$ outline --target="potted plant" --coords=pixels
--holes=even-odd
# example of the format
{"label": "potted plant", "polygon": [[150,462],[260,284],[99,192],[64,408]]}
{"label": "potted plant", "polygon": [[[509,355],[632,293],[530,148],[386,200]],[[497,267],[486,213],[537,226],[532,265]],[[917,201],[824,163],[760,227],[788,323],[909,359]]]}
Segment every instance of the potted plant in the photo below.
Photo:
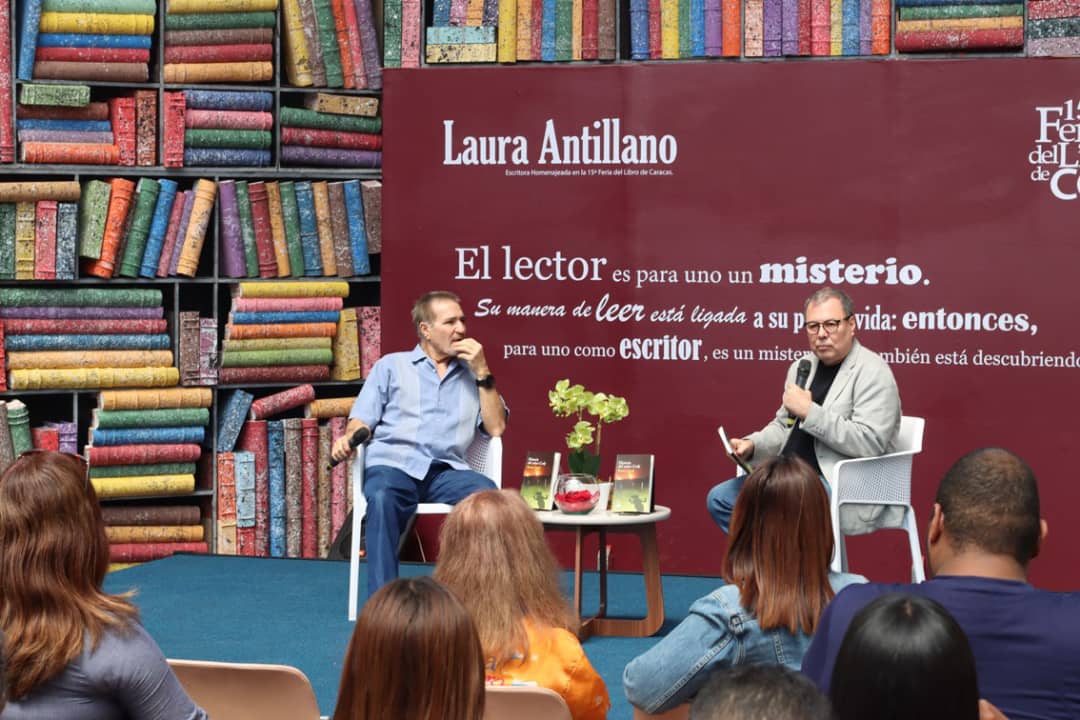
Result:
{"label": "potted plant", "polygon": [[[601,462],[600,445],[603,425],[617,422],[628,416],[629,410],[625,398],[603,393],[594,393],[587,390],[580,384],[571,385],[569,379],[561,379],[548,394],[550,406],[557,417],[576,417],[576,421],[565,438],[569,451],[567,459],[571,472],[598,476]],[[586,414],[593,417],[594,421],[585,418]]]}

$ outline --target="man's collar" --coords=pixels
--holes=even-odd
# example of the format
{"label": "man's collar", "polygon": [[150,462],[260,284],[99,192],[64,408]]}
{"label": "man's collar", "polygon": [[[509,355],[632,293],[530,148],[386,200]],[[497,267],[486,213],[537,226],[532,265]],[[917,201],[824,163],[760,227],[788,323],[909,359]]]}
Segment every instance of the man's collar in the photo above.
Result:
{"label": "man's collar", "polygon": [[[409,356],[409,361],[414,365],[426,360],[434,368],[435,362],[423,349],[418,343],[411,352]],[[459,364],[459,358],[452,356],[447,364],[448,368],[452,368]]]}

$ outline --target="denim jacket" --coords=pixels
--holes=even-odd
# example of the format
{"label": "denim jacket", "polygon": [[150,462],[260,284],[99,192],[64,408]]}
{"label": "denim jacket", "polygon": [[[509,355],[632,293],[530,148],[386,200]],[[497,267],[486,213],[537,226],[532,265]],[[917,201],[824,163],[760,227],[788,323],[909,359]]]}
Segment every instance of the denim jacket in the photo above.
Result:
{"label": "denim jacket", "polygon": [[[741,606],[739,589],[733,585],[724,585],[694,603],[685,619],[658,643],[626,666],[623,677],[624,692],[631,703],[648,713],[661,713],[692,699],[705,683],[713,670],[742,664],[783,664],[797,671],[812,637],[801,633],[794,635],[784,628],[763,631],[752,613]],[[856,574],[830,573],[830,584],[836,592],[850,584],[866,582],[866,578]]]}

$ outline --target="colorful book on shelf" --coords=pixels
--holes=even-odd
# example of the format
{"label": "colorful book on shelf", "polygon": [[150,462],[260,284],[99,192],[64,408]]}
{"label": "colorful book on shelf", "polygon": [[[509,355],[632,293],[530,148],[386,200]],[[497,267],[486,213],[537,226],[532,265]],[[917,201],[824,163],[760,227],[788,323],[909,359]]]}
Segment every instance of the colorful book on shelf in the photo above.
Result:
{"label": "colorful book on shelf", "polygon": [[334,264],[338,277],[347,278],[353,276],[354,272],[349,231],[349,225],[352,220],[347,214],[343,186],[343,182],[329,182],[327,188],[330,214],[329,215],[334,255]]}
{"label": "colorful book on shelf", "polygon": [[51,451],[59,451],[59,429],[51,427],[41,426],[31,428],[31,435],[33,448]]}
{"label": "colorful book on shelf", "polygon": [[368,254],[381,254],[382,182],[378,180],[365,180],[360,183],[367,243]]}
{"label": "colorful book on shelf", "polygon": [[32,437],[30,427],[29,409],[21,400],[13,399],[7,402],[7,420],[13,454],[13,458],[18,458],[22,453],[32,449]]}
{"label": "colorful book on shelf", "polygon": [[257,277],[272,278],[277,276],[277,263],[271,235],[268,199],[266,189],[266,183],[262,181],[253,181],[248,184],[248,193],[251,211],[252,223],[252,232],[256,251]]}
{"label": "colorful book on shelf", "polygon": [[236,180],[228,179],[219,182],[218,231],[218,243],[221,249],[221,272],[226,277],[238,278],[248,276],[245,260],[245,254],[238,204]]}
{"label": "colorful book on shelf", "polygon": [[231,452],[234,448],[244,422],[247,417],[254,399],[254,395],[238,388],[226,399],[219,414],[217,446],[219,452]]}
{"label": "colorful book on shelf", "polygon": [[318,398],[311,401],[305,411],[305,416],[310,417],[315,417],[321,419],[329,419],[337,417],[348,417],[355,400],[355,396],[343,396],[345,397],[327,398]]}
{"label": "colorful book on shelf", "polygon": [[285,557],[287,553],[286,530],[285,470],[284,421],[267,421],[268,472],[268,507],[269,511],[268,530],[269,553],[271,557]]}
{"label": "colorful book on shelf", "polygon": [[156,180],[159,188],[145,247],[139,270],[139,276],[145,278],[154,278],[164,246],[170,220],[177,195],[178,185],[176,181],[164,178]]}
{"label": "colorful book on shelf", "polygon": [[337,274],[335,249],[331,220],[331,211],[328,185],[328,181],[312,181],[312,191],[320,260],[324,275],[333,276]]}
{"label": "colorful book on shelf", "polygon": [[381,311],[379,306],[367,306],[358,308],[359,320],[361,367],[363,377],[367,379],[374,364],[381,356]]}
{"label": "colorful book on shelf", "polygon": [[[171,526],[198,525],[202,519],[199,507],[194,505],[104,505],[101,509],[103,518],[107,526]],[[94,468],[90,468],[92,478]]]}
{"label": "colorful book on shelf", "polygon": [[205,554],[209,552],[208,544],[204,542],[177,542],[173,543],[120,543],[110,544],[109,551],[110,563],[133,562],[145,562],[172,556],[177,553]]}
{"label": "colorful book on shelf", "polygon": [[653,490],[654,456],[650,454],[618,454],[616,458],[612,490],[611,511],[619,513],[647,513],[653,510]]}
{"label": "colorful book on shelf", "polygon": [[254,535],[255,555],[263,557],[269,556],[269,466],[267,421],[259,420],[250,420],[244,423],[236,448],[253,454],[255,475],[254,496],[255,530]]}
{"label": "colorful book on shelf", "polygon": [[265,419],[271,416],[280,414],[307,404],[315,400],[315,388],[309,384],[303,384],[254,400],[251,406],[250,413],[251,418],[257,420]]}
{"label": "colorful book on shelf", "polygon": [[328,556],[332,538],[331,531],[332,518],[331,473],[329,465],[332,460],[331,453],[331,430],[328,424],[318,425],[318,451],[316,463],[317,474],[315,492],[316,538],[316,557],[324,558]]}
{"label": "colorful book on shelf", "polygon": [[557,451],[551,452],[527,451],[520,492],[527,504],[534,510],[552,510],[561,454]]}
{"label": "colorful book on shelf", "polygon": [[301,246],[300,221],[294,182],[286,180],[279,183],[282,207],[282,217],[289,260],[290,274],[295,277],[301,277],[306,275],[304,254]]}
{"label": "colorful book on shelf", "polygon": [[[13,447],[8,418],[8,402],[0,401],[0,474],[16,459]],[[0,390],[6,390],[6,385],[4,384],[3,373],[0,373]]]}
{"label": "colorful book on shelf", "polygon": [[129,445],[127,446],[87,447],[87,457],[91,466],[106,465],[140,465],[162,463],[187,463],[199,461],[201,453],[200,445]]}
{"label": "colorful book on shelf", "polygon": [[219,383],[224,384],[275,383],[310,382],[322,382],[330,379],[329,367],[323,363],[319,365],[288,365],[257,367],[231,367],[221,368],[219,374]]}
{"label": "colorful book on shelf", "polygon": [[258,260],[258,252],[255,239],[253,214],[250,203],[249,185],[247,181],[236,181],[235,188],[237,211],[237,215],[239,222],[240,237],[242,242],[246,277],[259,277]]}
{"label": "colorful book on shelf", "polygon": [[50,200],[41,200],[36,203],[34,256],[34,280],[51,280],[56,278],[57,224],[57,202]]}
{"label": "colorful book on shelf", "polygon": [[301,430],[301,496],[300,500],[301,520],[301,556],[307,558],[317,558],[316,488],[318,477],[318,459],[319,437],[318,421],[314,418],[304,418],[300,420]]}
{"label": "colorful book on shelf", "polygon": [[341,311],[336,335],[333,340],[333,366],[331,370],[331,379],[338,381],[350,381],[362,379],[360,361],[359,334],[356,308],[346,308]]}
{"label": "colorful book on shelf", "polygon": [[299,242],[303,255],[304,274],[308,276],[323,276],[323,269],[319,245],[319,238],[312,181],[297,181],[294,186],[298,212]]}
{"label": "colorful book on shelf", "polygon": [[365,216],[359,181],[354,179],[343,183],[344,196],[347,216],[351,219],[348,224],[349,240],[352,257],[354,275],[365,275],[371,272],[368,247]]}
{"label": "colorful book on shelf", "polygon": [[57,207],[56,244],[56,257],[55,278],[59,280],[74,280],[76,275],[77,255],[77,235],[78,211],[77,204],[72,202],[58,202]]}
{"label": "colorful book on shelf", "polygon": [[0,0],[0,26],[8,31],[0,33],[0,163],[9,163],[15,160],[15,147],[14,124],[12,112],[13,88],[12,81],[13,75],[11,19],[11,0]]}
{"label": "colorful book on shelf", "polygon": [[239,450],[233,452],[234,460],[236,504],[236,510],[237,554],[243,556],[256,556],[256,542],[255,537],[256,527],[255,504],[255,459],[253,453]]}
{"label": "colorful book on shelf", "polygon": [[233,451],[217,452],[216,475],[216,505],[217,509],[216,526],[216,554],[237,555],[237,510],[235,457]]}
{"label": "colorful book on shelf", "polygon": [[192,525],[136,525],[132,526],[114,525],[107,525],[105,529],[107,538],[111,544],[130,543],[171,543],[202,542],[204,538],[204,528],[198,524]]}
{"label": "colorful book on shelf", "polygon": [[143,257],[160,190],[158,182],[151,178],[143,177],[137,182],[135,198],[130,213],[123,253],[119,263],[119,276],[134,278],[139,276]]}
{"label": "colorful book on shelf", "polygon": [[175,495],[193,493],[195,486],[195,475],[153,475],[151,476],[126,476],[91,478],[90,482],[99,498],[108,498]]}
{"label": "colorful book on shelf", "polygon": [[104,391],[98,394],[98,407],[103,410],[152,410],[174,408],[209,408],[214,400],[210,388],[164,388],[161,389]]}
{"label": "colorful book on shelf", "polygon": [[[126,218],[135,189],[135,182],[122,178],[112,178],[109,182],[110,190],[108,194],[108,209],[105,214],[103,233],[99,254],[84,266],[84,270],[87,274],[107,279],[112,277]],[[92,251],[94,239],[90,238],[89,247]],[[87,209],[83,216],[89,215],[92,211]],[[86,255],[87,247],[83,247],[83,254]]]}
{"label": "colorful book on shelf", "polygon": [[283,420],[284,432],[285,503],[285,522],[286,552],[288,557],[302,557],[303,517],[303,485],[302,426],[300,418],[288,418]]}
{"label": "colorful book on shelf", "polygon": [[189,198],[193,203],[193,194],[192,190],[184,191],[178,190],[173,202],[155,273],[156,277],[166,277],[170,275],[171,260],[176,249],[185,211],[190,209]]}
{"label": "colorful book on shelf", "polygon": [[[331,506],[331,537],[336,538],[345,520],[349,507],[348,500],[349,494],[348,485],[351,478],[349,470],[351,463],[343,462],[335,465],[331,470],[330,484]],[[334,417],[329,420],[331,436],[331,445],[346,434],[347,422],[346,417]]]}
{"label": "colorful book on shelf", "polygon": [[289,257],[282,205],[280,185],[278,181],[266,182],[267,204],[270,224],[271,240],[274,252],[277,277],[288,277],[291,273],[291,265]]}

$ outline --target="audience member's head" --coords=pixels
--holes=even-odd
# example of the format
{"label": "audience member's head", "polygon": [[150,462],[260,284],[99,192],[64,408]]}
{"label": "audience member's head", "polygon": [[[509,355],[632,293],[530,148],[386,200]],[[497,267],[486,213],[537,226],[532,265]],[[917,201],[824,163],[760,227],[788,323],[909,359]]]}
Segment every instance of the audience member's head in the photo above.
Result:
{"label": "audience member's head", "polygon": [[691,704],[689,720],[833,720],[834,716],[830,702],[808,678],[782,665],[740,665],[715,672]]}
{"label": "audience member's head", "polygon": [[734,507],[727,552],[723,564],[725,580],[739,587],[742,606],[754,612],[762,629],[782,627],[793,633],[812,633],[823,610],[833,595],[827,570],[834,550],[828,496],[816,472],[805,461],[793,456],[779,456],[759,465],[747,478]]}
{"label": "audience member's head", "polygon": [[484,662],[475,628],[467,612],[451,592],[430,578],[396,579],[381,588],[364,605],[347,650],[334,720],[481,720],[484,706]]}
{"label": "audience member's head", "polygon": [[124,627],[136,617],[136,609],[124,598],[104,593],[101,588],[109,563],[109,549],[100,508],[82,458],[54,452],[35,451],[24,454],[0,475],[0,629],[5,635],[8,700],[16,700],[58,673],[83,650],[85,637],[95,648],[105,628]]}
{"label": "audience member's head", "polygon": [[864,720],[871,717],[880,720],[978,720],[980,709],[974,657],[964,632],[947,610],[934,600],[914,595],[888,594],[875,599],[854,617],[841,644],[831,678],[830,695],[838,720]]}
{"label": "audience member's head", "polygon": [[577,621],[560,589],[557,563],[546,543],[540,521],[516,491],[489,490],[476,493],[457,504],[444,523],[440,536],[440,554],[434,576],[458,596],[474,618],[485,654],[499,662],[510,658],[528,643],[523,622],[527,619],[540,625],[576,630]]}
{"label": "audience member's head", "polygon": [[929,532],[930,544],[929,559],[932,572],[955,554],[968,553],[987,554],[1011,558],[1024,568],[1038,553],[1047,527],[1040,517],[1040,505],[1036,479],[1030,467],[1018,456],[1002,448],[983,448],[971,452],[958,460],[946,473],[939,486]]}

